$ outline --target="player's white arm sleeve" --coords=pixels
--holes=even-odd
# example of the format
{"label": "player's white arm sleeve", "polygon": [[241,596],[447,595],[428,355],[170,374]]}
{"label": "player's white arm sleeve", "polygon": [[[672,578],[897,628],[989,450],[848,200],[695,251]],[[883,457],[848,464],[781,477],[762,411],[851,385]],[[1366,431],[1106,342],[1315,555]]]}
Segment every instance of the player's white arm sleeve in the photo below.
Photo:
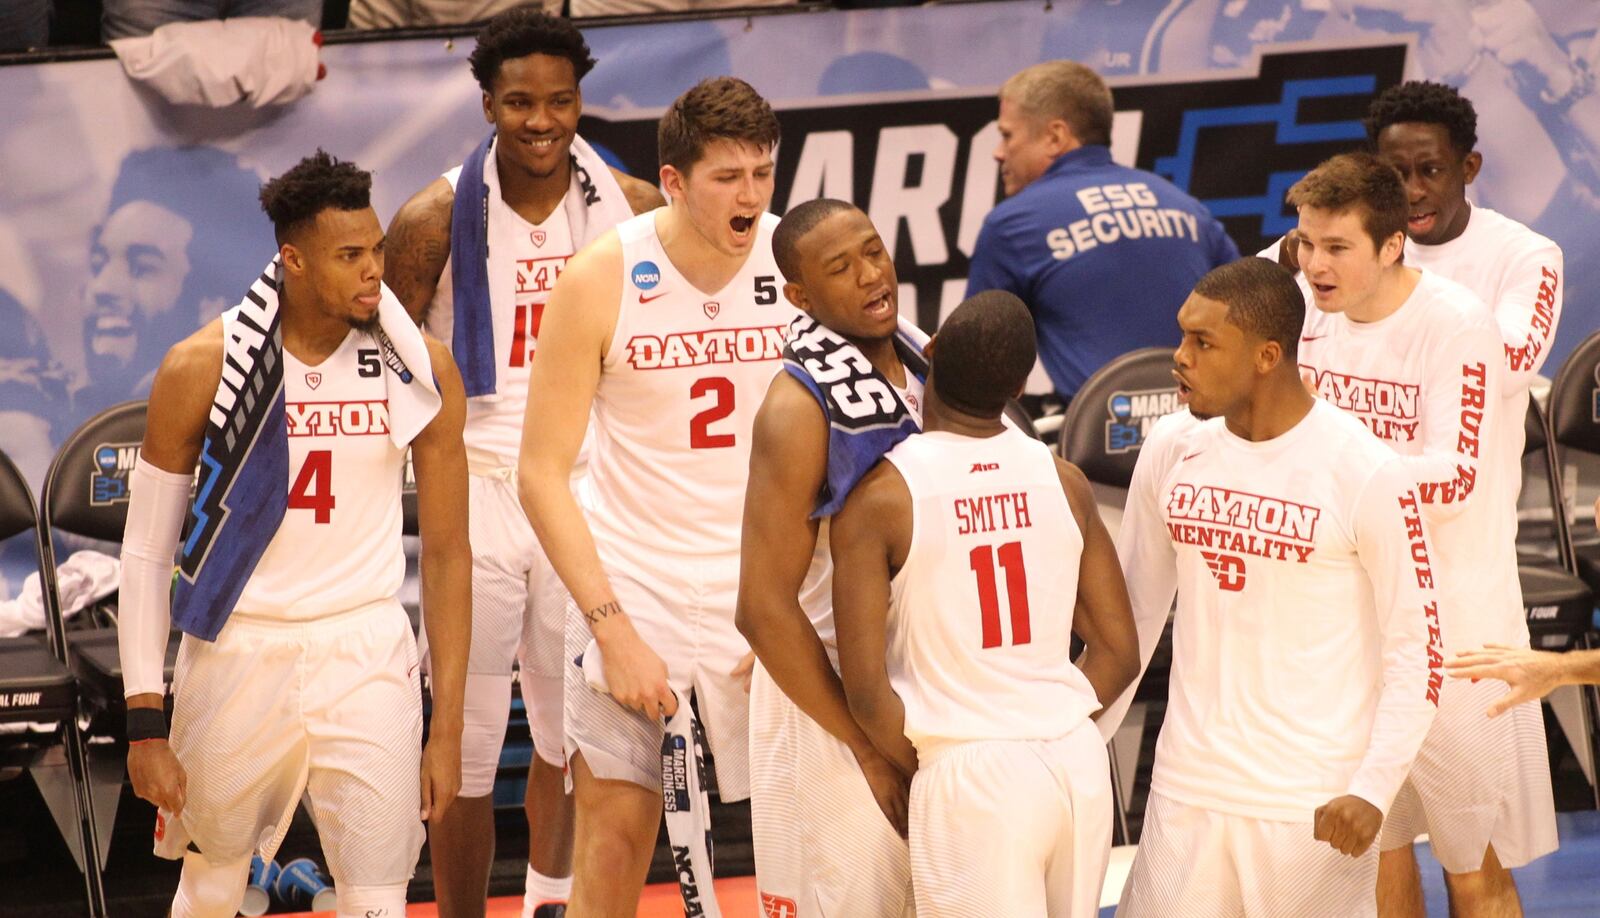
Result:
{"label": "player's white arm sleeve", "polygon": [[1387,814],[1433,721],[1443,677],[1443,648],[1432,554],[1422,507],[1397,458],[1386,463],[1368,482],[1356,506],[1355,533],[1359,560],[1370,580],[1382,655],[1382,686],[1366,752],[1346,791],[1363,798]]}
{"label": "player's white arm sleeve", "polygon": [[1402,457],[1432,521],[1446,520],[1460,514],[1480,490],[1477,485],[1482,456],[1488,451],[1487,438],[1495,436],[1501,419],[1500,390],[1504,363],[1503,344],[1495,330],[1485,323],[1461,329],[1443,339],[1428,363],[1429,384],[1425,387],[1419,412],[1423,450],[1419,454]]}
{"label": "player's white arm sleeve", "polygon": [[122,551],[121,581],[119,587],[118,644],[126,695],[164,692],[164,662],[170,627],[170,594],[177,543],[188,505],[192,476],[163,472],[140,457],[130,475],[130,494]]}
{"label": "player's white arm sleeve", "polygon": [[1155,650],[1169,615],[1177,586],[1176,553],[1169,536],[1157,501],[1159,484],[1170,467],[1172,451],[1162,442],[1148,440],[1136,464],[1116,542],[1139,640],[1140,674],[1115,700],[1109,702],[1096,723],[1104,739],[1109,742],[1130,707],[1134,693]]}
{"label": "player's white arm sleeve", "polygon": [[[1516,262],[1512,283],[1502,291],[1500,299],[1491,305],[1504,342],[1505,372],[1502,396],[1507,397],[1527,390],[1543,365],[1561,315],[1564,279],[1563,252],[1553,243],[1544,243]],[[1521,423],[1520,417],[1509,422]]]}

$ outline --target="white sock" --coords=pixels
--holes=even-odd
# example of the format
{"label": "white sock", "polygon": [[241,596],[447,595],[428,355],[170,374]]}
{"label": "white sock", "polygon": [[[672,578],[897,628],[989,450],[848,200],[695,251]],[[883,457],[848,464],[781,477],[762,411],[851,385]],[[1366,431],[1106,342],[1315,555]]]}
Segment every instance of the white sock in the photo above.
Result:
{"label": "white sock", "polygon": [[534,911],[538,906],[549,903],[565,903],[571,895],[572,876],[556,878],[548,877],[538,872],[530,865],[527,869],[525,884],[525,894],[521,918],[532,918]]}

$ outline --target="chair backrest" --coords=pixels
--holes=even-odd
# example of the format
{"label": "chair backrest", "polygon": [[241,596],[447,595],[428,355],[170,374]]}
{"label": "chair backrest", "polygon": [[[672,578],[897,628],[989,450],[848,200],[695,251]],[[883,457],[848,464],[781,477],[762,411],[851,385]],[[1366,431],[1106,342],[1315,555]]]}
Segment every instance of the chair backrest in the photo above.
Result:
{"label": "chair backrest", "polygon": [[1563,447],[1591,453],[1600,453],[1600,332],[1596,332],[1583,341],[1570,355],[1557,373],[1549,397],[1549,410],[1552,434],[1556,443]]}
{"label": "chair backrest", "polygon": [[1177,388],[1172,376],[1174,350],[1170,348],[1146,348],[1117,357],[1092,375],[1076,393],[1069,406],[1060,432],[1059,449],[1063,457],[1079,467],[1092,482],[1125,489],[1129,486],[1138,454],[1150,427],[1159,417],[1179,410]]}
{"label": "chair backrest", "polygon": [[36,507],[31,489],[21,471],[9,457],[0,451],[0,541],[34,529],[36,524]]}
{"label": "chair backrest", "polygon": [[77,429],[60,448],[48,471],[41,500],[41,513],[46,527],[100,540],[120,541],[123,534],[129,495],[129,480],[145,432],[147,403],[143,400],[120,404],[100,412]]}
{"label": "chair backrest", "polygon": [[1547,438],[1543,414],[1540,409],[1536,399],[1529,398],[1529,409],[1525,415],[1524,428],[1525,440],[1523,452],[1524,456],[1544,451],[1547,445]]}

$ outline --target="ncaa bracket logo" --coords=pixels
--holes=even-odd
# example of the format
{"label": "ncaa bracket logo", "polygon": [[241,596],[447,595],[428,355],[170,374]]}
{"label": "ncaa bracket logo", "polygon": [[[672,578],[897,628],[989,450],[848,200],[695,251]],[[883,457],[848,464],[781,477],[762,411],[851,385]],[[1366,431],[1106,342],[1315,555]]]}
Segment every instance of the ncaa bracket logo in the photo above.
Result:
{"label": "ncaa bracket logo", "polygon": [[1126,392],[1115,392],[1107,400],[1108,418],[1105,429],[1105,451],[1109,454],[1118,454],[1140,449],[1151,425],[1162,416],[1175,412],[1181,408],[1176,387]]}
{"label": "ncaa bracket logo", "polygon": [[95,506],[106,506],[126,502],[129,498],[129,476],[139,456],[140,443],[101,443],[94,451],[95,466],[90,475],[90,505]]}
{"label": "ncaa bracket logo", "polygon": [[660,270],[654,262],[646,260],[636,263],[630,271],[631,279],[634,285],[642,291],[647,291],[652,289],[660,283],[661,277]]}

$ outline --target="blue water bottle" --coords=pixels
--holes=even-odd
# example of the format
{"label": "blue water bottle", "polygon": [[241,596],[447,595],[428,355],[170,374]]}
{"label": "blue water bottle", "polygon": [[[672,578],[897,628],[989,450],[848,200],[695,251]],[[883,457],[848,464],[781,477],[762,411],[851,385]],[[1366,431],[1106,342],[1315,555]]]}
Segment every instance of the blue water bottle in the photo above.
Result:
{"label": "blue water bottle", "polygon": [[284,865],[276,881],[275,888],[279,901],[285,905],[298,910],[321,911],[334,911],[337,904],[336,892],[311,858],[298,858]]}
{"label": "blue water bottle", "polygon": [[271,907],[271,891],[281,872],[281,866],[274,860],[265,860],[258,855],[252,858],[248,884],[239,910],[241,915],[253,918],[266,914]]}

